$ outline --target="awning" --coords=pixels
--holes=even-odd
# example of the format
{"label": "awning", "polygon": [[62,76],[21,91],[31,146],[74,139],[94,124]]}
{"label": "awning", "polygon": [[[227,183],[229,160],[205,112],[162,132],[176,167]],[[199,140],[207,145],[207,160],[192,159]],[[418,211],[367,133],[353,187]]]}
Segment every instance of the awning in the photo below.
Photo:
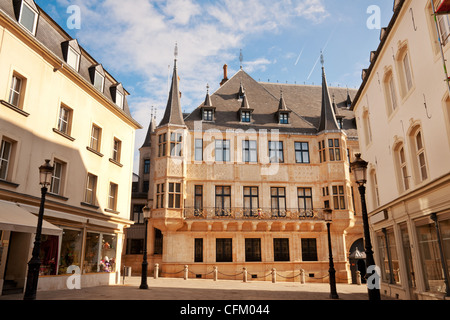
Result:
{"label": "awning", "polygon": [[[0,201],[0,230],[20,232],[27,233],[36,233],[37,225],[38,221],[38,217],[26,210],[22,208],[18,205],[10,202]],[[44,220],[42,226],[42,234],[49,235],[54,235],[58,236],[62,234],[62,229],[59,228],[49,223]]]}
{"label": "awning", "polygon": [[436,11],[436,14],[440,15],[445,14],[449,14],[450,12],[450,0],[443,0]]}

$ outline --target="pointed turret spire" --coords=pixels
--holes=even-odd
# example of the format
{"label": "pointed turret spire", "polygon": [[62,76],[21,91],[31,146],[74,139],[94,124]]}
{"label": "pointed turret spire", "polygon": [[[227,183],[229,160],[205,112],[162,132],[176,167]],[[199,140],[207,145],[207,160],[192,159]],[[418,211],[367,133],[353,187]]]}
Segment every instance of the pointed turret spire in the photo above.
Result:
{"label": "pointed turret spire", "polygon": [[151,146],[151,134],[155,131],[156,111],[154,111],[154,107],[152,105],[151,112],[151,118],[149,126],[146,137],[142,146],[143,147],[147,147]]}
{"label": "pointed turret spire", "polygon": [[283,95],[283,92],[281,88],[280,93],[280,98],[279,107],[279,111],[288,111]]}
{"label": "pointed turret spire", "polygon": [[183,118],[180,98],[179,83],[177,68],[178,47],[176,43],[174,54],[175,57],[174,62],[174,67],[171,86],[169,94],[168,102],[166,107],[164,116],[159,126],[162,126],[168,124],[181,125],[185,125]]}
{"label": "pointed turret spire", "polygon": [[205,107],[209,107],[211,108],[213,107],[211,99],[209,92],[209,84],[207,84],[207,92],[204,104]]}
{"label": "pointed turret spire", "polygon": [[321,54],[322,72],[322,99],[321,118],[319,128],[319,132],[323,131],[334,130],[339,130],[339,126],[338,126],[333,106],[330,96],[329,92],[325,73],[324,62],[323,54]]}

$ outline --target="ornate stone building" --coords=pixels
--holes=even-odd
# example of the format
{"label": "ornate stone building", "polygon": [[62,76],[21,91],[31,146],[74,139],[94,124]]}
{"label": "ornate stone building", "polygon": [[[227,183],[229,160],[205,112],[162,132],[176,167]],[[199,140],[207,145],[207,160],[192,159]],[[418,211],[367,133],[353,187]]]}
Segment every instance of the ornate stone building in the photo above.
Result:
{"label": "ornate stone building", "polygon": [[[182,270],[186,264],[192,276],[211,278],[214,267],[218,268],[220,279],[237,279],[245,266],[253,279],[268,280],[267,275],[274,267],[282,280],[298,278],[300,268],[305,270],[308,281],[327,281],[329,265],[326,225],[323,216],[323,210],[327,205],[333,209],[332,238],[334,258],[338,281],[347,283],[353,279],[349,257],[359,244],[361,250],[362,222],[353,198],[353,185],[348,162],[359,149],[353,112],[349,110],[355,91],[341,88],[328,88],[323,68],[323,86],[294,85],[257,82],[241,68],[235,75],[228,79],[226,66],[220,88],[212,95],[208,91],[204,102],[185,118],[182,113],[177,66],[175,59],[171,88],[163,120],[151,132],[151,146],[149,204],[152,210],[148,233],[149,265],[150,273],[157,262],[161,276],[183,276]],[[162,238],[162,248],[158,247]]]}

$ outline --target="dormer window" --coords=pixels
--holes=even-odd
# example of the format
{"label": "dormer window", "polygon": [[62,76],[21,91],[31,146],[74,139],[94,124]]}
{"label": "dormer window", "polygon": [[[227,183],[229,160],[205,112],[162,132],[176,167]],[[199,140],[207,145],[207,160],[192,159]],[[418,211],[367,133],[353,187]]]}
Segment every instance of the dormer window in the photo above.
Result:
{"label": "dormer window", "polygon": [[97,64],[99,65],[94,65],[89,68],[89,71],[91,82],[97,90],[103,93],[104,92],[105,74],[105,73],[101,64]]}
{"label": "dormer window", "polygon": [[115,102],[118,107],[122,109],[123,109],[123,103],[124,98],[122,93],[118,90],[116,92],[116,98]]}
{"label": "dormer window", "polygon": [[243,122],[247,123],[251,122],[251,112],[249,111],[242,111],[241,114],[241,122]]}
{"label": "dormer window", "polygon": [[214,117],[214,111],[211,109],[204,109],[203,112],[203,121],[213,121]]}
{"label": "dormer window", "polygon": [[80,70],[79,69],[81,56],[81,50],[78,44],[77,40],[73,39],[74,40],[69,40],[62,43],[62,49],[64,58],[67,64],[76,71]]}
{"label": "dormer window", "polygon": [[35,36],[36,31],[38,16],[38,12],[35,10],[38,10],[33,8],[24,0],[23,0],[21,5],[19,19],[19,23],[24,27],[31,33]]}
{"label": "dormer window", "polygon": [[280,113],[279,116],[279,123],[282,124],[289,124],[289,113]]}
{"label": "dormer window", "polygon": [[79,66],[80,56],[73,48],[69,46],[67,56],[67,64],[75,70],[77,71],[79,70]]}
{"label": "dormer window", "polygon": [[102,75],[97,71],[95,71],[94,78],[94,83],[93,83],[95,88],[101,92],[103,92],[104,87],[104,83],[105,77]]}

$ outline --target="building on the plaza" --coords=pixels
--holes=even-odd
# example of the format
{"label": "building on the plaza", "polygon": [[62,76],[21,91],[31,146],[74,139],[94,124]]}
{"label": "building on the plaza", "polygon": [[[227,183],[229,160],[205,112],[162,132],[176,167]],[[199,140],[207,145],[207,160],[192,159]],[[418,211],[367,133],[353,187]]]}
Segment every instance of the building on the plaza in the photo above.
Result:
{"label": "building on the plaza", "polygon": [[41,265],[38,290],[65,289],[69,271],[81,272],[81,287],[117,283],[119,276],[125,228],[133,223],[129,218],[134,150],[135,130],[141,127],[131,116],[127,101],[128,92],[92,57],[39,7],[31,0],[1,0],[0,5],[0,250],[0,294],[22,291],[26,282],[27,263],[31,257],[41,195],[38,169],[48,158],[55,168],[46,201],[41,253]]}
{"label": "building on the plaza", "polygon": [[448,284],[450,261],[450,140],[450,95],[449,78],[444,67],[450,56],[449,29],[449,1],[430,0],[420,1],[394,1],[394,13],[388,27],[381,30],[379,48],[370,54],[370,68],[363,70],[363,82],[352,105],[357,120],[362,158],[368,162],[367,202],[376,263],[381,269],[381,293],[404,299],[439,299],[450,296]]}
{"label": "building on the plaza", "polygon": [[363,272],[365,264],[349,258],[350,254],[362,249],[362,223],[360,211],[353,200],[354,186],[348,163],[359,150],[355,120],[350,106],[356,90],[328,87],[323,69],[323,86],[317,86],[256,82],[242,68],[228,80],[226,64],[220,88],[212,94],[208,91],[204,102],[186,117],[182,114],[177,63],[176,59],[170,92],[164,116],[151,133],[149,204],[152,210],[148,231],[148,253],[150,274],[158,263],[161,276],[182,277],[184,266],[188,266],[190,277],[212,278],[213,267],[218,267],[219,279],[240,279],[244,266],[253,279],[269,280],[272,268],[276,269],[280,281],[298,281],[300,268],[305,270],[307,281],[328,281],[329,260],[326,225],[322,215],[324,207],[331,206],[334,218],[331,228],[334,260],[338,281],[346,283],[355,279],[358,264]]}

